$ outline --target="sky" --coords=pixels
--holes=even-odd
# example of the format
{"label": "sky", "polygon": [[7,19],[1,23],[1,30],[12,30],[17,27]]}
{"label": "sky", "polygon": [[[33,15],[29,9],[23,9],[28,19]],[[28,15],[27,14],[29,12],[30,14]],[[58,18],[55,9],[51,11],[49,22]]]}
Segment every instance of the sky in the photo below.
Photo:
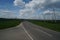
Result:
{"label": "sky", "polygon": [[60,20],[60,0],[0,0],[0,18],[13,18],[26,19],[45,19],[43,18],[48,19],[50,20],[55,19],[54,14],[55,14],[57,20]]}

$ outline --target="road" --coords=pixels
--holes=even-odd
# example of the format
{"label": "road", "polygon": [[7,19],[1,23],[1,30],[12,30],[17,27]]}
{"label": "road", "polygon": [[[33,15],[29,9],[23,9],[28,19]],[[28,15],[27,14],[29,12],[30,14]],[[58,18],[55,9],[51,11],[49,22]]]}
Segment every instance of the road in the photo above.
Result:
{"label": "road", "polygon": [[44,28],[40,26],[38,26],[27,21],[22,22],[20,25],[19,25],[15,27],[2,30],[0,30],[0,40],[60,40],[60,32],[58,32],[45,28]]}

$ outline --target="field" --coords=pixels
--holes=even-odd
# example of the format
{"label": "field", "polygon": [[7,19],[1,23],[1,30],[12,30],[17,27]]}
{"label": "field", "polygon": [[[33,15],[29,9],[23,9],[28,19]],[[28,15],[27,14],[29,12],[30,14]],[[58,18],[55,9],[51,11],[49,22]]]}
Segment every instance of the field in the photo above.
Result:
{"label": "field", "polygon": [[55,31],[59,31],[60,33],[60,21],[58,19],[55,23],[53,19],[53,21],[47,20],[48,21],[38,20],[32,20],[28,19],[30,20],[22,19],[0,19],[0,29],[10,28],[11,27],[15,27],[21,23],[23,21],[28,21],[40,26],[50,29],[54,30]]}
{"label": "field", "polygon": [[0,19],[0,29],[11,28],[9,27],[14,27],[20,24],[21,20],[15,19]]}
{"label": "field", "polygon": [[35,24],[46,28],[51,29],[55,31],[59,31],[60,33],[60,21],[57,21],[56,23],[53,21],[54,22],[50,21],[44,21],[34,20],[29,21]]}

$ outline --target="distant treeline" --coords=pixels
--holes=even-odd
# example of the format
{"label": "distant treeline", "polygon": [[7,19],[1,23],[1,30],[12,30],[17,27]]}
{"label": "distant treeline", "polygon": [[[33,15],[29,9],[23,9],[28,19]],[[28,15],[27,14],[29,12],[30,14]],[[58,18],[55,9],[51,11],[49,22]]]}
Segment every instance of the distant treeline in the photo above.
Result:
{"label": "distant treeline", "polygon": [[[0,21],[3,21],[14,20],[26,21],[37,21],[48,22],[55,22],[56,21],[55,20],[43,20],[31,19],[10,19],[0,18]],[[58,21],[60,24],[60,20],[56,20],[57,23]]]}
{"label": "distant treeline", "polygon": [[15,20],[21,20],[19,19],[10,19],[0,18],[0,21],[4,21]]}

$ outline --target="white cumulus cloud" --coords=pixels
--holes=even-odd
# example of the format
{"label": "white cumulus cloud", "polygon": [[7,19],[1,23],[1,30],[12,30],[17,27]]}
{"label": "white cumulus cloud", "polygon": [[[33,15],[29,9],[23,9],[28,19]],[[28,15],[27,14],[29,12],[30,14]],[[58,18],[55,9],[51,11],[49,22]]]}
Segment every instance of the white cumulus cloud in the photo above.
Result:
{"label": "white cumulus cloud", "polygon": [[[26,8],[22,9],[19,10],[20,16],[20,17],[25,18],[29,18],[27,17],[32,18],[34,18],[34,16],[37,12],[38,15],[38,11],[36,10],[41,9],[43,9],[45,6],[50,4],[53,3],[60,1],[60,0],[33,0],[28,3],[24,4],[26,3],[22,1],[24,0],[15,0],[14,3],[16,6],[20,6],[21,8],[21,6]],[[50,11],[46,11],[44,12],[48,12]],[[37,18],[36,16],[35,18]]]}
{"label": "white cumulus cloud", "polygon": [[25,6],[25,2],[22,1],[24,0],[15,0],[14,3],[15,6],[18,6],[22,8]]}
{"label": "white cumulus cloud", "polygon": [[11,11],[7,10],[0,10],[0,18],[16,18],[17,17],[15,13]]}

